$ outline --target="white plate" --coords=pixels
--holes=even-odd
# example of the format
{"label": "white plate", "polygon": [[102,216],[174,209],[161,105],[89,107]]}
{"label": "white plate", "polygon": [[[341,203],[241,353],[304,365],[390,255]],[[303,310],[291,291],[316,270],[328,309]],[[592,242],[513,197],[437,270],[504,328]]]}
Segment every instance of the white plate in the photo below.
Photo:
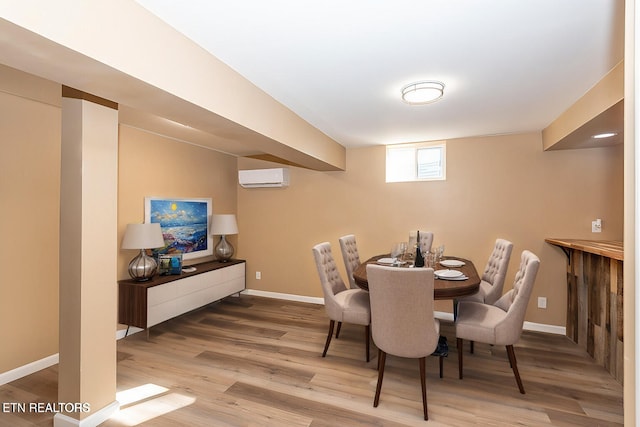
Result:
{"label": "white plate", "polygon": [[389,265],[394,263],[397,259],[391,258],[381,258],[376,261],[376,262],[380,264],[385,264]]}
{"label": "white plate", "polygon": [[449,260],[444,260],[440,261],[440,264],[446,267],[461,267],[465,265],[466,264],[462,261],[451,259]]}
{"label": "white plate", "polygon": [[440,278],[457,278],[463,276],[463,274],[461,271],[453,270],[437,270],[439,271],[435,271],[435,275]]}
{"label": "white plate", "polygon": [[443,278],[445,277],[439,278],[443,280],[456,281],[461,281],[469,279],[467,278],[469,277],[462,275],[464,276],[461,276],[453,278]]}

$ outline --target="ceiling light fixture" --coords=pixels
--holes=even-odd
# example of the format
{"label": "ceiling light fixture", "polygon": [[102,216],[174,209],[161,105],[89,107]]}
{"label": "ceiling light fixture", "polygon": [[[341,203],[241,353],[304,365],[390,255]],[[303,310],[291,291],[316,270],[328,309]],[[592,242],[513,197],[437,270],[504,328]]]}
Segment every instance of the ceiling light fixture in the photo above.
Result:
{"label": "ceiling light fixture", "polygon": [[404,102],[411,105],[420,105],[432,103],[442,98],[445,85],[441,82],[437,81],[420,81],[404,86],[401,90],[403,103]]}
{"label": "ceiling light fixture", "polygon": [[607,133],[605,133],[594,135],[591,137],[595,139],[600,139],[612,137],[617,135],[617,133],[611,132]]}

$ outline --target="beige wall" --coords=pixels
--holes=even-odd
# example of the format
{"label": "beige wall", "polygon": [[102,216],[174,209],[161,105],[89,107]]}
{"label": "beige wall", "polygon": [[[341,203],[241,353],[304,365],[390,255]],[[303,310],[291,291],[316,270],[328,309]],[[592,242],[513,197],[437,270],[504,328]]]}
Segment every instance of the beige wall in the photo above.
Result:
{"label": "beige wall", "polygon": [[[237,213],[237,162],[236,157],[170,139],[134,128],[120,125],[119,150],[118,243],[120,245],[127,223],[144,223],[144,198],[150,196],[184,198],[212,198],[214,213]],[[118,262],[118,279],[128,279],[127,266],[137,251],[131,250],[120,250]],[[229,240],[235,247],[237,243],[236,236],[229,236]]]}
{"label": "beige wall", "polygon": [[[525,247],[541,255],[542,264],[533,298],[547,296],[548,310],[538,310],[532,302],[527,315],[527,321],[564,326],[565,288],[565,255],[558,249],[544,243],[545,236],[614,239],[622,239],[622,147],[543,152],[540,133],[454,140],[447,144],[448,165],[446,182],[385,184],[384,179],[384,147],[347,149],[347,172],[319,172],[291,167],[291,187],[284,189],[241,189],[237,184],[237,168],[267,167],[274,164],[250,159],[241,159],[125,126],[120,126],[119,145],[118,246],[127,223],[144,221],[144,196],[191,197],[212,197],[214,213],[238,213],[240,234],[231,238],[238,256],[248,260],[248,288],[296,295],[321,297],[321,292],[311,254],[312,244],[327,240],[332,243],[339,261],[338,236],[355,232],[362,258],[389,251],[391,243],[405,239],[412,228],[432,229],[436,243],[445,243],[448,253],[471,258],[481,269],[497,236],[514,240],[516,256],[512,260],[507,283],[513,280],[519,254]],[[2,148],[0,190],[5,211],[0,231],[10,245],[2,245],[3,259],[11,259],[12,268],[4,271],[0,289],[0,320],[12,328],[2,328],[0,339],[11,344],[12,352],[0,352],[0,373],[57,353],[58,337],[58,252],[60,149],[59,85],[48,82],[44,86],[56,89],[57,99],[37,101],[31,93],[19,97],[0,85]],[[117,278],[127,278],[127,266],[135,251],[119,250]],[[603,234],[590,234],[590,222],[597,217],[604,219]],[[11,85],[16,93],[33,87],[34,81],[25,86]],[[450,312],[451,303],[441,302],[436,309]],[[262,280],[255,280],[255,271],[262,271]]]}
{"label": "beige wall", "polygon": [[[0,195],[3,209],[0,232],[6,243],[0,247],[0,258],[10,261],[0,282],[0,325],[0,340],[9,351],[0,351],[0,374],[58,353],[60,184],[61,128],[61,86],[57,84],[0,66],[0,142],[2,149],[0,160]],[[237,162],[236,157],[172,140],[122,125],[119,137],[119,178],[118,211],[118,248],[127,223],[144,221],[144,196],[190,197],[209,197],[213,199],[213,208],[215,213],[235,213],[237,208]],[[118,249],[118,279],[128,278],[127,266],[136,251]],[[230,242],[237,244],[236,236],[230,236]]]}
{"label": "beige wall", "polygon": [[19,74],[1,67],[0,76],[0,204],[2,208],[0,231],[3,241],[0,250],[3,268],[0,283],[0,341],[3,349],[0,353],[0,373],[7,371],[58,353],[58,260],[61,131],[60,86],[43,80]]}
{"label": "beige wall", "polygon": [[[526,321],[564,326],[566,299],[566,258],[561,250],[543,242],[546,237],[622,239],[623,215],[623,147],[543,152],[540,133],[450,140],[447,144],[447,181],[385,184],[385,147],[348,149],[346,172],[319,172],[291,167],[291,186],[284,189],[238,189],[239,239],[238,256],[247,259],[247,286],[251,289],[317,297],[322,295],[311,253],[313,244],[329,240],[344,278],[338,238],[351,232],[356,235],[361,258],[390,251],[392,243],[407,239],[409,230],[426,229],[435,232],[434,243],[446,245],[446,252],[471,259],[479,269],[483,269],[496,237],[507,238],[515,243],[505,288],[511,287],[522,250],[529,249],[541,257],[542,262]],[[273,164],[250,159],[239,159],[239,169],[268,167]],[[591,221],[597,218],[603,219],[603,234],[591,234]],[[537,296],[548,297],[548,308],[544,310],[536,308]],[[451,312],[451,302],[439,302],[435,309]],[[256,270],[262,273],[261,281],[254,278]]]}

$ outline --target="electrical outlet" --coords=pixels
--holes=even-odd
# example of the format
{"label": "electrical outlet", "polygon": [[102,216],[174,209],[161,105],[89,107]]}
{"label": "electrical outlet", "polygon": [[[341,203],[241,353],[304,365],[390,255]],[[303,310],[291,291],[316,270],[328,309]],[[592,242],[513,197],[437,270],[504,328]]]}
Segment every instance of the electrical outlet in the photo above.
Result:
{"label": "electrical outlet", "polygon": [[261,280],[261,273],[260,271],[256,271],[256,272],[255,276],[257,280]]}
{"label": "electrical outlet", "polygon": [[600,233],[602,230],[602,223],[601,219],[597,219],[594,221],[592,221],[592,232],[595,233]]}
{"label": "electrical outlet", "polygon": [[538,308],[545,309],[547,308],[547,298],[545,297],[538,297]]}

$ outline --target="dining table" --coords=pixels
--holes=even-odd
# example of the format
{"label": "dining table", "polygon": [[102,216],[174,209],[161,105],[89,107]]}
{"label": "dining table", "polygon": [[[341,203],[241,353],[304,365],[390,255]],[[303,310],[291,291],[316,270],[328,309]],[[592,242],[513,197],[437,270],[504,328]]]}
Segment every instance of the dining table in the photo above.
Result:
{"label": "dining table", "polygon": [[[434,270],[438,271],[443,270],[449,270],[460,271],[463,279],[457,278],[455,280],[435,277],[434,284],[434,300],[440,300],[453,299],[464,296],[473,294],[478,291],[481,280],[474,265],[470,260],[453,256],[445,256],[439,261],[438,265],[434,266]],[[368,291],[367,269],[366,268],[368,264],[390,265],[385,263],[381,264],[380,260],[391,258],[389,254],[375,255],[362,263],[354,270],[353,275],[356,285],[361,288]],[[402,264],[398,264],[396,268],[420,268],[418,267],[413,267],[413,262],[406,262]],[[458,267],[445,266],[447,264],[463,264]],[[445,265],[441,264],[443,261]]]}

